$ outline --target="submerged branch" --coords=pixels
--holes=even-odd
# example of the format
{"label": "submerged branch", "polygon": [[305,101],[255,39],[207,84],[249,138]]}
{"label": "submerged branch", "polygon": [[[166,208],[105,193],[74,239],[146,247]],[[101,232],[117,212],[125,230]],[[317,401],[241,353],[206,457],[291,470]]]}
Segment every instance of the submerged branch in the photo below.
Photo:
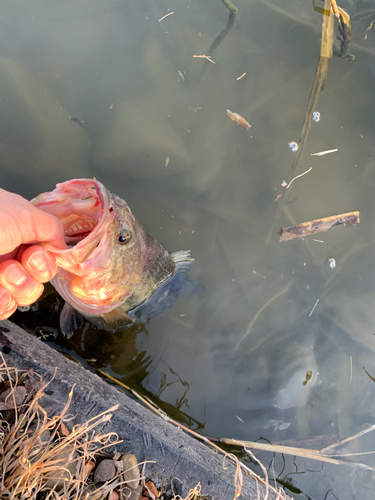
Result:
{"label": "submerged branch", "polygon": [[[227,7],[229,11],[229,15],[228,20],[226,26],[222,30],[208,49],[207,53],[212,57],[214,53],[217,48],[225,38],[234,25],[235,19],[238,12],[238,8],[233,5],[229,0],[221,0],[223,4]],[[206,60],[203,66],[199,76],[199,80],[201,80],[208,66],[209,61]]]}

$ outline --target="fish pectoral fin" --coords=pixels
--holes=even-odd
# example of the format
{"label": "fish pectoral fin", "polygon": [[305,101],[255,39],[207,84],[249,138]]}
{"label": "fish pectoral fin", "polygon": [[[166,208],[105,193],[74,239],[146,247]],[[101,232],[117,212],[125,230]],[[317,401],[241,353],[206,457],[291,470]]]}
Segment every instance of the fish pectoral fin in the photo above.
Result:
{"label": "fish pectoral fin", "polygon": [[75,330],[82,324],[83,320],[82,316],[67,302],[65,303],[60,316],[60,328],[63,334],[69,339],[73,336]]}
{"label": "fish pectoral fin", "polygon": [[107,313],[105,313],[101,315],[102,317],[108,325],[114,328],[117,328],[123,325],[130,324],[128,323],[133,323],[133,321],[130,316],[126,313],[118,309],[115,309]]}

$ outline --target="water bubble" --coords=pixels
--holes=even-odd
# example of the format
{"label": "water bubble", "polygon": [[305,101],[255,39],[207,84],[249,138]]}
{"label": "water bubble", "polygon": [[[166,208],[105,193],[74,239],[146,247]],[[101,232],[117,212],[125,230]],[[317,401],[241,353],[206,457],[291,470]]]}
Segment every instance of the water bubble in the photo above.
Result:
{"label": "water bubble", "polygon": [[316,111],[314,111],[312,117],[312,118],[315,122],[319,122],[320,120],[320,112]]}
{"label": "water bubble", "polygon": [[298,149],[298,145],[297,143],[293,141],[294,142],[290,142],[289,145],[290,149],[294,152],[296,152]]}

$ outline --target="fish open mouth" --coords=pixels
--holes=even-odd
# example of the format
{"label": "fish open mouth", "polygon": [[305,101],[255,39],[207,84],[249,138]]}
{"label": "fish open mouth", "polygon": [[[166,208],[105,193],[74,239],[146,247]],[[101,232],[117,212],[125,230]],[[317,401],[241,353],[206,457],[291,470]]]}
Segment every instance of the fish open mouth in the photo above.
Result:
{"label": "fish open mouth", "polygon": [[91,232],[97,225],[98,221],[92,217],[86,215],[72,214],[68,219],[64,221],[65,235],[65,241],[68,246],[73,246],[88,236]]}
{"label": "fish open mouth", "polygon": [[[109,193],[99,181],[90,179],[75,179],[57,185],[54,191],[41,194],[32,201],[34,205],[58,218],[64,227],[65,241],[68,247],[67,252],[72,252],[72,258],[79,262],[84,262],[99,244],[113,215],[111,214]],[[61,250],[50,246],[49,251],[61,253]]]}

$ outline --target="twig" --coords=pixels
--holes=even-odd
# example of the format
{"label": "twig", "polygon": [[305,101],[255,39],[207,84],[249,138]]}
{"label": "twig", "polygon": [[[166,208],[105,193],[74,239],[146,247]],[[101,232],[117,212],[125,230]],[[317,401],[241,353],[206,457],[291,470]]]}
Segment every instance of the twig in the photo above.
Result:
{"label": "twig", "polygon": [[161,18],[157,20],[160,22],[171,15],[175,14],[173,13],[175,12],[171,12],[165,15]]}
{"label": "twig", "polygon": [[208,56],[203,54],[201,55],[193,55],[193,58],[203,58],[210,62],[214,64],[216,64],[216,62],[211,59],[211,56]]}
{"label": "twig", "polygon": [[336,149],[328,150],[315,153],[312,153],[311,156],[323,156],[327,154],[334,153],[332,152],[336,152],[338,151],[337,147]]}
{"label": "twig", "polygon": [[[228,20],[226,25],[215,39],[209,48],[208,51],[209,54],[213,55],[215,51],[233,27],[238,10],[229,0],[222,0],[222,2],[229,11],[229,15]],[[202,68],[199,76],[199,80],[201,80],[208,66],[208,61],[206,61]]]}
{"label": "twig", "polygon": [[311,166],[308,170],[303,173],[296,176],[292,179],[286,187],[286,189],[289,189],[291,185],[294,181],[295,180],[298,178],[303,176],[308,173],[312,170],[312,168]]}
{"label": "twig", "polygon": [[351,212],[342,214],[314,220],[289,226],[282,227],[279,232],[280,236],[279,242],[283,242],[290,241],[298,238],[302,238],[319,233],[328,231],[332,227],[339,225],[350,226],[360,223],[359,212],[357,211]]}
{"label": "twig", "polygon": [[326,454],[327,452],[332,450],[344,444],[360,437],[366,434],[375,430],[375,425],[373,425],[367,429],[364,430],[339,442],[340,443],[335,443],[321,450],[320,449],[320,453]]}
{"label": "twig", "polygon": [[[362,463],[346,461],[347,460],[341,460],[325,454],[325,450],[320,450],[285,446],[281,445],[277,445],[247,441],[228,438],[212,438],[211,436],[210,440],[228,445],[234,445],[243,447],[246,452],[248,448],[252,448],[260,450],[267,451],[274,453],[278,453],[301,457],[337,465],[348,465],[354,467],[360,467],[369,470],[375,471],[375,468]],[[336,444],[338,446],[345,441]],[[358,435],[352,437],[358,437]]]}
{"label": "twig", "polygon": [[[229,455],[207,437],[201,435],[189,428],[167,416],[167,414],[159,408],[153,403],[152,405],[147,403],[138,393],[115,378],[111,376],[102,370],[97,371],[117,384],[124,387],[143,402],[148,405],[149,408],[160,416],[167,421],[177,426],[189,434],[195,437],[209,446],[213,448],[220,453],[224,454],[229,458],[231,458],[230,453]],[[235,467],[239,463],[243,471],[245,471],[247,475],[256,479],[256,481],[261,483],[267,488],[267,481],[263,479],[255,473],[244,464],[237,460],[231,459]],[[268,484],[268,488],[276,494],[280,494],[275,488]]]}
{"label": "twig", "polygon": [[309,314],[309,317],[311,317],[314,311],[318,304],[320,299],[318,298],[312,309]]}
{"label": "twig", "polygon": [[[324,0],[323,18],[321,36],[320,56],[312,87],[298,144],[298,148],[291,166],[288,178],[288,185],[295,176],[296,171],[306,143],[310,128],[312,119],[312,114],[316,106],[319,99],[320,93],[324,88],[333,54],[334,24],[334,16],[330,4],[330,0]],[[278,195],[275,201],[282,199],[278,207],[274,220],[267,237],[266,242],[268,244],[275,229],[275,225],[281,214],[285,206],[287,196]]]}
{"label": "twig", "polygon": [[294,177],[298,164],[303,152],[309,132],[311,124],[311,117],[314,109],[315,109],[321,92],[324,88],[332,58],[333,48],[333,31],[334,25],[332,12],[329,4],[330,0],[324,0],[324,7],[320,55],[318,65],[310,95],[304,122],[298,144],[298,149],[290,170],[289,180]]}

